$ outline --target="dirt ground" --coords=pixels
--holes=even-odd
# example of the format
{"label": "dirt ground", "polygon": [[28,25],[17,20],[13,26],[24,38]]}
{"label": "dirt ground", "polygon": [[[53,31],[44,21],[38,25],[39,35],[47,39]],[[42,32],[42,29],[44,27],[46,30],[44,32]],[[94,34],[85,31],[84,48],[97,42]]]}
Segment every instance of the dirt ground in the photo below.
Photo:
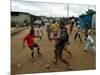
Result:
{"label": "dirt ground", "polygon": [[[45,31],[45,26],[44,29],[44,35],[42,40],[38,40],[37,42],[38,42],[41,49],[40,52],[41,50],[42,55],[37,55],[36,53],[36,49],[35,51],[34,62],[31,58],[31,53],[30,49],[26,46],[24,50],[23,47],[23,38],[29,31],[29,29],[27,29],[23,31],[18,34],[11,37],[11,73],[12,75],[19,74],[35,73],[50,72],[54,72],[65,71],[65,70],[65,69],[69,67],[68,66],[62,62],[60,60],[58,64],[59,65],[56,65],[52,62],[55,60],[54,57],[54,46],[55,42],[54,41],[50,42],[47,38],[47,33]],[[83,42],[81,43],[78,37],[75,41],[73,40],[75,33],[74,35],[74,31],[73,34],[69,35],[70,39],[70,42],[69,49],[71,52],[73,56],[73,58],[70,57],[64,49],[63,56],[63,58],[70,63],[73,68],[73,71],[82,70],[92,70],[96,69],[96,57],[94,53],[90,50],[89,50],[86,52],[83,51],[84,45],[84,37],[82,32],[81,34],[82,40]],[[46,67],[47,64],[51,65],[50,66],[50,67],[48,70]],[[67,72],[68,71],[70,70],[66,70]]]}

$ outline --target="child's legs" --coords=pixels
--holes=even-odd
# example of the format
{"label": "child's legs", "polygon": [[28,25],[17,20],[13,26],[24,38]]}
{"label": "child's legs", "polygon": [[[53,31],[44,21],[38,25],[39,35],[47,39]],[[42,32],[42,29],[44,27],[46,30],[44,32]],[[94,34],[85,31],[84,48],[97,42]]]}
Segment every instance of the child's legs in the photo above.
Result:
{"label": "child's legs", "polygon": [[60,60],[62,57],[62,52],[57,49],[55,49],[55,59],[57,64],[58,60]]}
{"label": "child's legs", "polygon": [[40,40],[42,40],[42,35],[40,35]]}
{"label": "child's legs", "polygon": [[80,34],[78,34],[80,41],[82,41]]}
{"label": "child's legs", "polygon": [[34,46],[35,47],[37,48],[37,54],[40,54],[40,50],[39,45],[35,43]]}
{"label": "child's legs", "polygon": [[38,35],[39,40],[43,39],[41,37],[41,35]]}
{"label": "child's legs", "polygon": [[54,52],[55,54],[55,59],[57,63],[58,61],[57,54],[57,50],[56,48]]}
{"label": "child's legs", "polygon": [[31,52],[32,59],[34,56],[34,46],[29,46],[30,50],[31,48],[32,54]]}
{"label": "child's legs", "polygon": [[68,48],[68,44],[67,46],[66,44],[64,48],[71,57],[72,55]]}
{"label": "child's legs", "polygon": [[70,66],[69,63],[62,58],[63,51],[65,44],[66,43],[62,43],[59,48],[57,52],[57,56],[60,61],[61,59],[61,61],[69,66]]}
{"label": "child's legs", "polygon": [[42,35],[43,37],[42,32],[40,35],[40,39],[42,39]]}
{"label": "child's legs", "polygon": [[48,40],[50,37],[50,33],[48,33]]}
{"label": "child's legs", "polygon": [[89,43],[86,43],[85,49],[88,49]]}
{"label": "child's legs", "polygon": [[56,63],[58,61],[59,57],[62,57],[62,51],[60,50],[64,50],[62,48],[62,44],[59,42],[57,42],[55,46],[55,55]]}
{"label": "child's legs", "polygon": [[63,57],[62,56],[63,50],[58,50],[58,55],[57,55],[59,59]]}
{"label": "child's legs", "polygon": [[70,28],[70,33],[72,33],[72,28]]}
{"label": "child's legs", "polygon": [[88,50],[89,46],[89,42],[87,42],[85,48],[85,50]]}
{"label": "child's legs", "polygon": [[63,50],[58,50],[59,52],[58,51],[58,56],[59,60],[68,65],[69,67],[70,65],[70,64],[62,58],[62,56]]}
{"label": "child's legs", "polygon": [[77,36],[77,34],[76,32],[74,39],[75,40]]}
{"label": "child's legs", "polygon": [[90,47],[95,54],[96,50],[96,49],[93,44],[90,44],[89,49]]}
{"label": "child's legs", "polygon": [[69,67],[70,65],[70,64],[62,58],[60,57],[59,59],[64,63],[68,65]]}

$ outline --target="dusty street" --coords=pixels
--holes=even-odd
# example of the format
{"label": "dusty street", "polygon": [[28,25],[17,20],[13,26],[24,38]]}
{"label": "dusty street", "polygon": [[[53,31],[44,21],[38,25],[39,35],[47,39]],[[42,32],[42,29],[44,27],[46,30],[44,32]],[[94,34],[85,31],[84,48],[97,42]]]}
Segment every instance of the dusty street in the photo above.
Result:
{"label": "dusty street", "polygon": [[[35,56],[34,62],[31,58],[31,52],[29,48],[26,46],[23,50],[23,38],[29,31],[29,29],[27,29],[23,31],[22,31],[18,34],[15,35],[11,37],[11,71],[12,75],[19,74],[33,73],[42,72],[53,72],[64,71],[68,66],[62,62],[60,60],[58,65],[56,65],[53,63],[54,59],[54,41],[51,42],[47,39],[47,35],[45,31],[46,31],[44,27],[44,35],[42,40],[38,40],[38,42],[40,46],[42,55],[38,55],[37,56],[36,51],[35,49],[35,54],[34,58]],[[66,51],[63,52],[63,58],[67,61],[72,65],[74,71],[79,70],[86,70],[95,69],[96,63],[96,58],[94,53],[90,50],[88,52],[84,52],[83,50],[84,46],[84,40],[83,33],[81,34],[82,36],[81,35],[83,42],[81,43],[78,37],[74,42],[74,34],[75,36],[74,32],[72,35],[69,35],[70,39],[70,42],[69,49],[72,53],[73,54],[73,58],[72,58],[68,55]],[[48,70],[46,67],[47,64],[50,64],[50,68]],[[17,65],[20,64],[19,66]]]}

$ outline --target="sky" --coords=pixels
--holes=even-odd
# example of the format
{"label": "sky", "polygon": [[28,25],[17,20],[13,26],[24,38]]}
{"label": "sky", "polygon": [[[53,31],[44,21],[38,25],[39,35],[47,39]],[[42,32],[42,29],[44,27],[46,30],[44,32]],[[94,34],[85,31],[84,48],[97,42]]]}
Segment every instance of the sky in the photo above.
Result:
{"label": "sky", "polygon": [[[53,3],[47,2],[49,3],[45,2],[37,2],[26,0],[11,0],[11,11],[12,11],[27,12],[33,14],[34,15],[36,15],[40,16],[41,15],[46,16],[61,17],[67,17],[68,15],[68,17],[72,16],[76,16],[76,17],[83,13],[89,9],[91,9],[96,10],[96,9],[95,5],[85,5],[81,4],[83,5],[78,4],[74,4],[60,3]],[[67,9],[69,6],[69,12]]]}

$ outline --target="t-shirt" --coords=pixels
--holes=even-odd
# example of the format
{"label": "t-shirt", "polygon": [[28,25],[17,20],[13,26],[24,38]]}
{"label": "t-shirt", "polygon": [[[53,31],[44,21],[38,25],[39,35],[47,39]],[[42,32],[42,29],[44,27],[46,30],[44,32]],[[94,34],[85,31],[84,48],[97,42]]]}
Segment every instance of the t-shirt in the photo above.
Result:
{"label": "t-shirt", "polygon": [[42,28],[37,28],[37,35],[40,36],[42,35]]}
{"label": "t-shirt", "polygon": [[80,29],[79,24],[76,28],[76,33],[79,34],[80,34]]}
{"label": "t-shirt", "polygon": [[94,44],[94,41],[92,37],[90,36],[88,36],[87,41],[89,44]]}
{"label": "t-shirt", "polygon": [[69,42],[69,37],[66,31],[65,30],[61,30],[60,35],[60,39],[61,39],[66,42]]}
{"label": "t-shirt", "polygon": [[54,32],[58,32],[60,27],[59,26],[58,24],[51,24],[52,31]]}
{"label": "t-shirt", "polygon": [[34,27],[34,31],[36,36],[38,36],[37,32],[38,28],[39,27]]}
{"label": "t-shirt", "polygon": [[30,46],[34,45],[34,35],[27,34],[29,35],[25,36],[24,41],[26,41],[28,46]]}
{"label": "t-shirt", "polygon": [[46,29],[46,32],[49,33],[51,32],[51,26],[49,24]]}
{"label": "t-shirt", "polygon": [[72,19],[71,22],[75,22],[75,19]]}

